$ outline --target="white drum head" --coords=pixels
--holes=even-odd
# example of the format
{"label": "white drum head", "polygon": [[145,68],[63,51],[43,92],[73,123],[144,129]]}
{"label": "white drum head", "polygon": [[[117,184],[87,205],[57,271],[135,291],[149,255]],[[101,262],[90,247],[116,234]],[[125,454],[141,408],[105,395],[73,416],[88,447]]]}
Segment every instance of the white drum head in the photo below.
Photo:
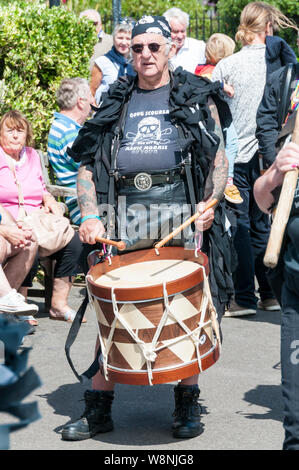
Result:
{"label": "white drum head", "polygon": [[133,288],[158,285],[166,281],[167,282],[174,281],[190,274],[197,270],[200,266],[198,264],[191,261],[181,260],[175,260],[165,260],[147,261],[121,267],[111,271],[101,276],[95,280],[95,283],[104,287]]}

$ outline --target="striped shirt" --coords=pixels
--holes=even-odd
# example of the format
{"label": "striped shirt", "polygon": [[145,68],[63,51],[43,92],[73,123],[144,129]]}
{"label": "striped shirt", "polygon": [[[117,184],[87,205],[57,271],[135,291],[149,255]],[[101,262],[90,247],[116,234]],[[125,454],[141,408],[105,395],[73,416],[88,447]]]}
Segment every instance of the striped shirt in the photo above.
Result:
{"label": "striped shirt", "polygon": [[[81,125],[70,118],[60,113],[56,112],[54,114],[54,120],[51,126],[48,138],[48,152],[49,160],[56,176],[56,181],[59,185],[76,188],[76,184],[78,169],[81,163],[76,163],[67,153],[67,148],[71,147],[79,132]],[[65,201],[67,205],[72,223],[79,225],[81,216],[76,197],[67,197]]]}

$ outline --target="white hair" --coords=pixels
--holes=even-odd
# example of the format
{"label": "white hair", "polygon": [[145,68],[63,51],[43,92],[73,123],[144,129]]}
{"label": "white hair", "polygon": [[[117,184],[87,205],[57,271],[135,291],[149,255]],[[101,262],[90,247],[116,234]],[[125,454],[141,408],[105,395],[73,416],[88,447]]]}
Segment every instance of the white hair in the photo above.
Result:
{"label": "white hair", "polygon": [[92,21],[93,21],[101,22],[101,16],[97,10],[93,9],[88,9],[83,11],[79,14],[79,18],[86,17]]}
{"label": "white hair", "polygon": [[186,25],[186,29],[189,25],[189,15],[180,9],[176,7],[174,7],[169,9],[162,15],[165,17],[169,24],[170,24],[171,19],[175,18],[176,19],[181,23],[185,24]]}
{"label": "white hair", "polygon": [[76,104],[78,98],[87,98],[90,92],[89,82],[84,78],[77,77],[75,78],[69,78],[63,79],[56,93],[56,99],[60,110],[69,110],[73,108]]}
{"label": "white hair", "polygon": [[132,25],[128,23],[119,23],[121,24],[117,24],[114,29],[112,34],[113,38],[114,39],[117,34],[121,31],[128,33],[131,33],[132,31]]}

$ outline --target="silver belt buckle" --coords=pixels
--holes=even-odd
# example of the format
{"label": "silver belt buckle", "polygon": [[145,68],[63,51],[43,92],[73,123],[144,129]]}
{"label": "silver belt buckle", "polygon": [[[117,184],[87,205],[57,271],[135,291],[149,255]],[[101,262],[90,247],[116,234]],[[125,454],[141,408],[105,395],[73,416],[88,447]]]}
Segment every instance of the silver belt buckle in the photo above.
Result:
{"label": "silver belt buckle", "polygon": [[151,188],[152,184],[152,179],[150,175],[146,173],[138,173],[134,178],[134,184],[136,188],[137,189],[141,191],[145,191]]}

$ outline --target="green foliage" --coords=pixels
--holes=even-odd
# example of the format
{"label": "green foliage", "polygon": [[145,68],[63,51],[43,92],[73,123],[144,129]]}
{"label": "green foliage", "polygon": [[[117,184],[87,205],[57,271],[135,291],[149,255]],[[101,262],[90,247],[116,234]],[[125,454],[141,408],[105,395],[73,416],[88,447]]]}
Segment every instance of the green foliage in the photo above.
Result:
{"label": "green foliage", "polygon": [[[169,0],[143,0],[141,3],[140,0],[121,0],[121,17],[131,17],[137,21],[142,15],[161,15],[168,9],[174,6],[173,1]],[[107,33],[111,33],[113,29],[112,0],[101,0],[100,2],[97,0],[67,0],[66,4],[66,8],[72,10],[78,14],[82,11],[89,8],[96,9],[100,13]],[[180,8],[190,14],[190,26],[189,35],[196,37],[196,32],[198,32],[200,38],[202,36],[201,19],[198,23],[195,17],[196,13],[201,18],[203,10],[201,2],[197,0],[177,0],[175,6]]]}
{"label": "green foliage", "polygon": [[[239,24],[240,17],[242,10],[249,2],[248,0],[218,0],[217,6],[222,22],[222,32],[234,38],[236,32]],[[265,2],[275,6],[290,19],[291,19],[298,25],[299,16],[298,15],[298,0],[268,0]],[[297,48],[296,41],[297,35],[295,30],[291,28],[280,30],[278,34],[286,40],[293,48],[297,54]]]}
{"label": "green foliage", "polygon": [[[36,148],[46,149],[47,137],[54,110],[56,110],[55,93],[60,83],[62,78],[78,76],[88,78],[89,74],[89,60],[96,42],[96,36],[93,25],[86,20],[78,22],[78,18],[74,13],[62,8],[48,8],[45,2],[19,2],[15,3],[1,0],[0,9],[0,115],[11,109],[17,109],[24,113],[33,126]],[[9,9],[4,4],[10,3]]]}
{"label": "green foliage", "polygon": [[[149,15],[161,15],[169,8],[175,6],[191,14],[202,9],[201,4],[198,0],[178,0],[174,3],[170,0],[143,0],[142,2],[139,0],[121,0],[122,16],[131,16],[137,19],[146,14]],[[78,13],[85,9],[92,8],[98,10],[102,16],[107,15],[111,15],[112,9],[112,0],[67,0],[67,7]]]}

